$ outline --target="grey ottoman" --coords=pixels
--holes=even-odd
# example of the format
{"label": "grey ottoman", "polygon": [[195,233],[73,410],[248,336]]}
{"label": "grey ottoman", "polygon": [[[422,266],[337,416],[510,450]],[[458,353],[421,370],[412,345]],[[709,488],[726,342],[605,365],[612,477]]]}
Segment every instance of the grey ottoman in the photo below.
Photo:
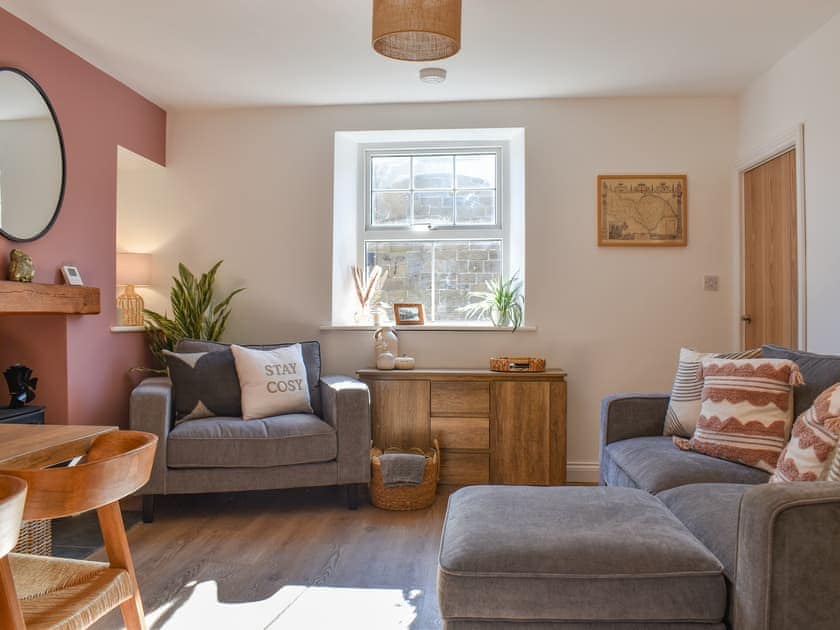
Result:
{"label": "grey ottoman", "polygon": [[643,491],[626,488],[485,486],[460,489],[450,497],[441,544],[438,579],[438,598],[447,630],[510,629],[519,625],[533,630],[553,628],[573,630],[617,629],[722,630],[727,598],[721,564],[658,499]]}

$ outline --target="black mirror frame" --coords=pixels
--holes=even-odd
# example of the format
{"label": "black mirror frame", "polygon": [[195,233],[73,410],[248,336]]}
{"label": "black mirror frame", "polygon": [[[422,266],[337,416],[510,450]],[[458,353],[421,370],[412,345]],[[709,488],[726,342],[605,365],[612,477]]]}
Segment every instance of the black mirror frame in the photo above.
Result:
{"label": "black mirror frame", "polygon": [[67,165],[66,153],[63,136],[56,112],[46,93],[37,81],[30,75],[21,69],[13,67],[0,66],[0,73],[7,71],[15,73],[27,80],[35,89],[43,99],[51,115],[57,134],[61,156],[61,184],[56,207],[48,224],[37,235],[27,238],[21,238],[9,234],[0,227],[0,236],[15,242],[30,242],[42,238],[54,225],[62,206],[66,185]]}

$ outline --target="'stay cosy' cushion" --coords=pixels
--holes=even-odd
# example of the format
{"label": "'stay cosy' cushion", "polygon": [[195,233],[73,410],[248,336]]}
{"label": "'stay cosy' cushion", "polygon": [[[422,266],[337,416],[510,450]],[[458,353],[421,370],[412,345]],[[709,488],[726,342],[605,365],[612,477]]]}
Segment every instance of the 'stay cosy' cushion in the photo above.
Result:
{"label": "'stay cosy' cushion", "polygon": [[235,345],[231,346],[240,383],[242,415],[245,420],[290,413],[312,413],[306,369],[303,360],[300,343],[269,350],[257,350]]}

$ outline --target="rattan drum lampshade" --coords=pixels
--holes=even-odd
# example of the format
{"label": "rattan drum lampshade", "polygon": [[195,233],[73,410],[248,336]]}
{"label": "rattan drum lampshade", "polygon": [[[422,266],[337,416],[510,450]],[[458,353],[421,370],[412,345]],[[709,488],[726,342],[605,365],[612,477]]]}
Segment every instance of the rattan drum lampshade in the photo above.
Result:
{"label": "rattan drum lampshade", "polygon": [[378,53],[394,59],[410,61],[432,61],[452,56],[460,50],[461,40],[461,0],[373,0],[373,11],[372,46]]}

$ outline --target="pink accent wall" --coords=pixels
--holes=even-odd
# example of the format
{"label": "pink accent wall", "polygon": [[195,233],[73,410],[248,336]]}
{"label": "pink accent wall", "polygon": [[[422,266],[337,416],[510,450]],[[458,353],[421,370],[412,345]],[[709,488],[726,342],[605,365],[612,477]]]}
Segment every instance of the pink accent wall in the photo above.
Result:
{"label": "pink accent wall", "polygon": [[[0,8],[0,66],[18,67],[32,76],[45,90],[56,112],[66,145],[67,179],[63,204],[53,228],[42,238],[34,242],[17,244],[0,237],[0,276],[6,277],[9,251],[17,245],[33,257],[37,270],[36,282],[61,283],[60,267],[66,263],[78,266],[86,285],[100,287],[102,311],[99,315],[69,316],[0,316],[0,370],[17,361],[32,367],[39,379],[37,403],[46,405],[48,424],[126,424],[131,381],[127,370],[147,362],[144,334],[113,334],[109,327],[117,322],[115,277],[117,149],[119,145],[163,165],[166,157],[166,112],[143,97],[4,10]],[[6,383],[0,380],[0,405],[6,404]]]}

